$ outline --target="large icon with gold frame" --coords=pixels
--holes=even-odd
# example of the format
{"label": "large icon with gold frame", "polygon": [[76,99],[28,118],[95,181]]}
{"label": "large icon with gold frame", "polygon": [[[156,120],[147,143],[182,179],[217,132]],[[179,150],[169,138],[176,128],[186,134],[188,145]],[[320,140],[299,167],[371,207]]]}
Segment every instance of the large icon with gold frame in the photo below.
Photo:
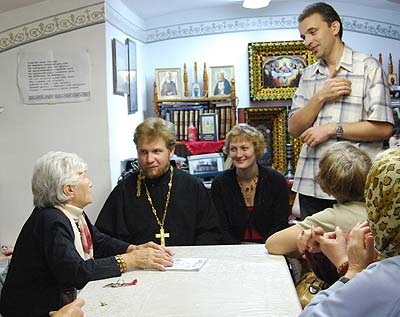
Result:
{"label": "large icon with gold frame", "polygon": [[253,126],[263,133],[266,142],[266,146],[263,157],[259,161],[260,165],[271,166],[278,171],[285,173],[287,168],[286,151],[285,145],[289,143],[293,144],[294,150],[293,165],[296,166],[302,144],[299,138],[294,139],[287,134],[287,107],[250,107],[248,108],[244,108],[244,121]]}
{"label": "large icon with gold frame", "polygon": [[307,50],[303,41],[281,41],[277,42],[256,42],[248,44],[249,68],[249,78],[250,100],[254,101],[263,100],[276,100],[291,99],[296,91],[303,69],[316,61],[315,57],[312,55],[311,51]]}

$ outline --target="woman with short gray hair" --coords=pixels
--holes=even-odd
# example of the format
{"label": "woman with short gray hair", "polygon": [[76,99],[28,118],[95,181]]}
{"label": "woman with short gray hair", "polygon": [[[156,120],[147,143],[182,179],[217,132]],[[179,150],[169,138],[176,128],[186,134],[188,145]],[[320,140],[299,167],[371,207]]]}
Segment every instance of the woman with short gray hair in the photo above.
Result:
{"label": "woman with short gray hair", "polygon": [[32,180],[32,189],[35,208],[23,227],[17,240],[1,296],[0,305],[0,313],[6,316],[48,316],[49,312],[57,310],[76,296],[76,290],[84,287],[89,281],[118,276],[130,268],[153,268],[165,271],[164,266],[172,266],[171,251],[152,242],[136,246],[108,236],[99,232],[84,213],[83,208],[92,202],[91,191],[93,185],[86,175],[86,164],[77,154],[62,152],[49,152],[40,158],[35,165]]}

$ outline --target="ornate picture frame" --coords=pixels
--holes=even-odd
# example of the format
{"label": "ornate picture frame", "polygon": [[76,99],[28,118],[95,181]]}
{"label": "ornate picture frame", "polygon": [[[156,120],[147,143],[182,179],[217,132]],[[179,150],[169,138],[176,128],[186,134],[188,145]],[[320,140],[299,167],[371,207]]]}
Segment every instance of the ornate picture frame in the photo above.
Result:
{"label": "ornate picture frame", "polygon": [[209,66],[209,73],[208,77],[209,81],[209,88],[208,97],[226,97],[231,95],[231,82],[234,77],[234,65],[227,65],[225,66]]}
{"label": "ornate picture frame", "polygon": [[113,74],[113,93],[119,95],[124,96],[125,94],[129,94],[129,75],[128,52],[128,46],[124,43],[121,42],[114,38],[112,41],[112,52]]}
{"label": "ornate picture frame", "polygon": [[244,109],[244,122],[246,122],[250,125],[255,127],[263,133],[266,143],[265,153],[259,162],[263,165],[272,167],[282,173],[287,172],[286,146],[287,142],[293,144],[294,152],[292,164],[296,166],[298,158],[302,145],[300,139],[294,139],[288,135],[286,128],[287,126],[287,107],[251,107]]}
{"label": "ornate picture frame", "polygon": [[155,71],[155,79],[157,87],[158,100],[163,100],[180,99],[182,96],[182,83],[181,68],[156,68]]}
{"label": "ornate picture frame", "polygon": [[248,44],[249,68],[249,82],[250,100],[254,101],[267,100],[278,100],[291,99],[296,91],[302,73],[302,69],[315,62],[316,60],[311,51],[307,50],[302,41],[280,41],[276,42],[256,42]]}

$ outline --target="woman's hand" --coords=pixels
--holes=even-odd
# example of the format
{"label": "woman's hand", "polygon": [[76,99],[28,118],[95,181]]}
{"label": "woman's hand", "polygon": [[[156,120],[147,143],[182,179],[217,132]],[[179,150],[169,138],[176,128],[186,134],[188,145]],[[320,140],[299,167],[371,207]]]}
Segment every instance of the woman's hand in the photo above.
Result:
{"label": "woman's hand", "polygon": [[315,240],[318,241],[321,250],[327,257],[338,269],[341,265],[347,261],[346,239],[346,235],[343,230],[336,226],[335,232],[330,232],[323,235],[315,235]]}
{"label": "woman's hand", "polygon": [[347,244],[347,251],[349,264],[349,268],[345,276],[351,278],[359,272],[360,272],[364,269],[370,264],[376,261],[378,254],[374,246],[374,239],[367,221],[363,221],[354,226],[349,235],[349,240]]}
{"label": "woman's hand", "polygon": [[317,240],[315,239],[315,235],[323,235],[324,233],[323,229],[319,227],[315,228],[314,230],[313,226],[311,229],[305,230],[302,231],[297,238],[297,246],[300,253],[303,254],[307,251],[311,253],[316,253],[320,252],[319,244]]}
{"label": "woman's hand", "polygon": [[172,255],[173,257],[173,252],[167,248],[161,246],[153,242],[149,242],[136,246],[130,245],[127,250],[127,253],[123,254],[122,256],[127,265],[127,269],[134,268],[152,268],[160,270],[165,272],[165,266],[172,266],[173,262]]}
{"label": "woman's hand", "polygon": [[171,256],[173,256],[174,255],[172,251],[169,249],[153,242],[151,241],[144,244],[138,245],[137,244],[136,249],[141,250],[139,249],[151,248],[165,252]]}

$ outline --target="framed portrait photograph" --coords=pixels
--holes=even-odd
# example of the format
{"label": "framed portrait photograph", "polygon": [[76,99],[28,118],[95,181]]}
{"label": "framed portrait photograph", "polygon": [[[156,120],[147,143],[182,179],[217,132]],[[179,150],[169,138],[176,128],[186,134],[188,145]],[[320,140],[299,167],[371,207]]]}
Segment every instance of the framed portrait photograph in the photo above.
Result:
{"label": "framed portrait photograph", "polygon": [[207,154],[188,156],[187,158],[188,160],[189,174],[201,177],[214,176],[218,173],[224,170],[224,159],[222,153],[213,153],[211,154]]}
{"label": "framed portrait photograph", "polygon": [[250,100],[254,101],[263,100],[283,100],[292,98],[298,86],[303,69],[309,65],[313,64],[316,60],[311,51],[307,50],[302,41],[281,41],[277,42],[257,42],[248,44],[249,66],[249,80]]}
{"label": "framed portrait photograph", "polygon": [[129,89],[127,101],[128,103],[128,114],[132,114],[137,112],[138,108],[137,93],[137,74],[136,51],[136,43],[130,39],[126,39],[126,44],[128,48],[128,54],[129,76],[129,86],[128,84]]}
{"label": "framed portrait photograph", "polygon": [[200,114],[200,130],[199,139],[203,141],[216,141],[219,139],[218,120],[218,114],[216,113],[207,113],[203,114]]}
{"label": "framed portrait photograph", "polygon": [[209,67],[209,73],[208,77],[209,81],[209,88],[208,86],[209,91],[208,93],[209,97],[225,97],[231,95],[231,80],[234,79],[234,65],[229,65],[227,66],[213,66]]}
{"label": "framed portrait photograph", "polygon": [[159,68],[155,70],[155,78],[157,87],[158,97],[159,100],[178,99],[182,97],[182,85],[181,68]]}
{"label": "framed portrait photograph", "polygon": [[124,43],[121,42],[114,38],[112,41],[112,52],[113,74],[113,90],[114,94],[120,95],[129,94],[129,75],[128,52],[128,46]]}

